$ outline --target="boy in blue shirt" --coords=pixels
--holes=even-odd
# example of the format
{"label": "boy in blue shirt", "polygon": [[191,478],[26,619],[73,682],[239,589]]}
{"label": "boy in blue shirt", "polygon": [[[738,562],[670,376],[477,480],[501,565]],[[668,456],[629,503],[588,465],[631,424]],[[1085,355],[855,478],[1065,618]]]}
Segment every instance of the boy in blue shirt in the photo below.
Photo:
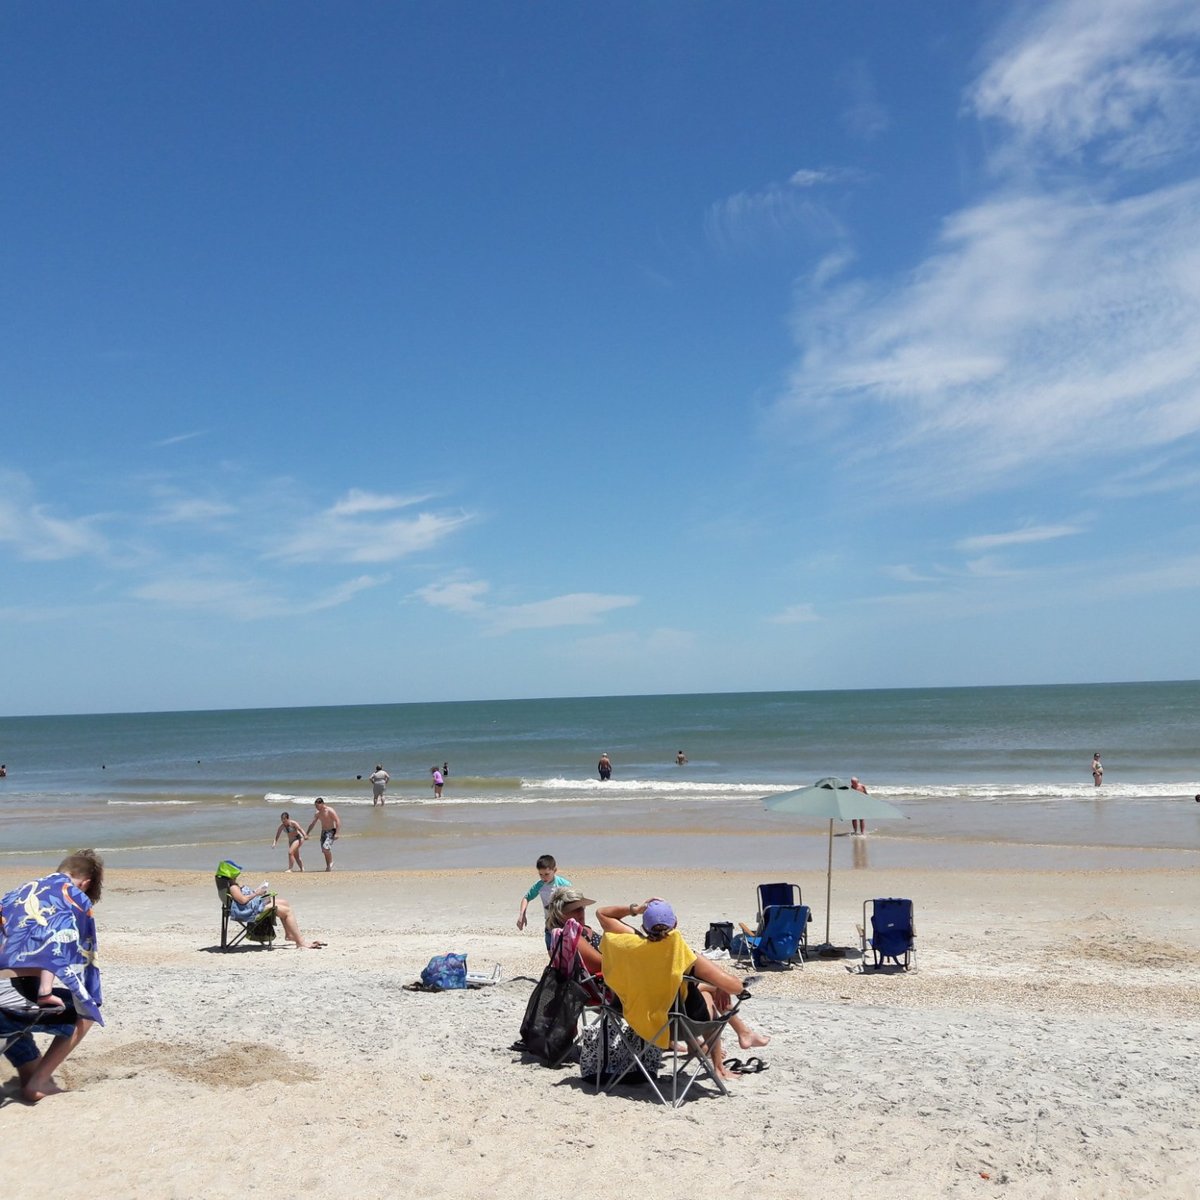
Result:
{"label": "boy in blue shirt", "polygon": [[544,910],[545,943],[548,953],[551,946],[551,931],[545,923],[547,910],[554,892],[558,887],[572,886],[570,880],[558,875],[556,860],[552,855],[544,854],[537,859],[536,866],[540,880],[532,886],[522,898],[517,921],[517,928],[523,931],[527,922],[527,905],[540,894]]}

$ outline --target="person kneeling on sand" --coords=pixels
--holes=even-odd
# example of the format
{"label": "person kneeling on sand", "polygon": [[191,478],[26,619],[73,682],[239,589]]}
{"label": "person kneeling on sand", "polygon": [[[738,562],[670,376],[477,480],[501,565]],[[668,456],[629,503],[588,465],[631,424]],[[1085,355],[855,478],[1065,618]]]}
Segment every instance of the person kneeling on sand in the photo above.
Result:
{"label": "person kneeling on sand", "polygon": [[[103,1023],[99,1010],[102,1002],[100,973],[95,961],[97,942],[92,906],[102,894],[104,862],[94,850],[81,850],[63,860],[55,873],[12,890],[0,900],[0,967],[20,979],[38,977],[37,990],[27,995],[5,980],[0,999],[0,1036],[5,1037],[5,1054],[18,1071],[22,1098],[31,1104],[62,1090],[52,1076],[95,1022]],[[39,1055],[32,1032],[50,1033],[56,1040],[44,1055]],[[57,990],[52,987],[56,978],[64,985]]]}
{"label": "person kneeling on sand", "polygon": [[[252,921],[261,914],[266,906],[269,892],[269,885],[265,883],[254,889],[244,888],[236,879],[229,885],[230,915],[243,924]],[[289,903],[277,895],[274,899],[275,911],[283,925],[285,936],[300,949],[324,948],[325,942],[307,940],[299,930],[297,919]]]}
{"label": "person kneeling on sand", "polygon": [[[598,908],[596,916],[605,933],[601,945],[601,955],[604,959],[606,946],[612,938],[617,949],[627,948],[638,939],[658,944],[672,937],[677,941],[675,955],[684,980],[693,985],[684,992],[685,1010],[696,1020],[726,1012],[732,1005],[732,997],[743,992],[743,980],[693,952],[677,933],[677,919],[670,904],[658,897],[643,902]],[[751,1029],[738,1015],[730,1021],[742,1049],[762,1048],[769,1044],[770,1038]],[[736,1060],[731,1060],[727,1070],[719,1038],[710,1048],[717,1072],[726,1079],[743,1072]],[[615,982],[610,971],[605,972],[606,983],[623,999],[627,1021],[632,1014],[630,1004],[619,983]],[[641,914],[643,930],[632,929],[621,918]],[[643,1037],[651,1037],[653,1019],[645,1026],[646,1032],[634,1028]],[[637,1011],[639,1004],[635,998],[632,1011]],[[630,979],[635,988],[639,986],[637,979]],[[766,1069],[760,1061],[755,1070]]]}

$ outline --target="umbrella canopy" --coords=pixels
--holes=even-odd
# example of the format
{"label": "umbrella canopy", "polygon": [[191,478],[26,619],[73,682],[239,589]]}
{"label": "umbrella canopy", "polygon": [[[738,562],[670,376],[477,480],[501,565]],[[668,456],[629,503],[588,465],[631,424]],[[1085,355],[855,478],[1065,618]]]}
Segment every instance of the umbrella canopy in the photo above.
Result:
{"label": "umbrella canopy", "polygon": [[825,777],[810,786],[762,798],[766,807],[772,810],[817,818],[834,820],[906,818],[905,814],[890,803],[854,789],[847,783],[835,777]]}
{"label": "umbrella canopy", "polygon": [[835,777],[826,777],[807,787],[763,797],[763,803],[768,809],[818,819],[825,818],[829,820],[827,880],[826,930],[825,949],[830,947],[830,912],[832,869],[833,820],[874,819],[906,819],[906,814],[889,803],[851,787],[849,783]]}

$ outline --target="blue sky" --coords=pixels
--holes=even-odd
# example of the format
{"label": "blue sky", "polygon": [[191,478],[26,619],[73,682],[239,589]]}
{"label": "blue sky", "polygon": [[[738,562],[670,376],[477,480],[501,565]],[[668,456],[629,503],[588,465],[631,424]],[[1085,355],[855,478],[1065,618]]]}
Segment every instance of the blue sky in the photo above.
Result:
{"label": "blue sky", "polygon": [[701,4],[8,4],[0,16],[1,197],[0,713],[35,713],[599,694],[1200,677],[1196,611],[1200,575],[1200,7],[1189,0]]}

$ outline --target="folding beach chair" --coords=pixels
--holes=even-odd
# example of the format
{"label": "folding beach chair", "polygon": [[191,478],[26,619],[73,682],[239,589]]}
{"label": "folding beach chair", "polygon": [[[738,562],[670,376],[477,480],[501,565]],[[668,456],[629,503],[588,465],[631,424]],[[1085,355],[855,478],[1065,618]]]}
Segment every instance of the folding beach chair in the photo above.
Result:
{"label": "folding beach chair", "polygon": [[[277,915],[274,898],[255,916],[246,921],[239,920],[231,911],[232,900],[230,894],[230,887],[240,872],[240,868],[226,861],[218,865],[215,882],[221,905],[220,948],[225,951],[247,941],[266,946],[270,950],[277,935],[276,921]],[[230,921],[240,926],[233,937],[229,936]]]}
{"label": "folding beach chair", "polygon": [[65,1036],[74,1034],[78,1017],[71,995],[66,989],[55,989],[55,994],[64,1001],[63,1009],[40,1009],[34,1001],[38,991],[36,979],[16,976],[12,970],[4,969],[0,971],[0,1053],[9,1058],[15,1067],[36,1059],[37,1051],[31,1036],[36,1033]]}
{"label": "folding beach chair", "polygon": [[[866,953],[869,945],[873,953],[874,969],[879,971],[887,959],[906,970],[915,964],[915,922],[913,902],[909,899],[895,898],[877,898],[863,902],[863,922],[860,931],[863,970],[866,970]],[[866,932],[868,928],[872,931],[869,939]],[[871,910],[868,926],[868,906]]]}
{"label": "folding beach chair", "polygon": [[803,965],[807,942],[807,929],[811,916],[808,906],[796,904],[768,906],[764,911],[763,920],[757,934],[745,924],[741,924],[742,933],[733,940],[737,964],[758,969],[766,962],[781,963],[789,969],[797,962]]}
{"label": "folding beach chair", "polygon": [[[603,1045],[623,1048],[606,1080],[597,1074],[598,1089],[607,1092],[634,1073],[648,1085],[659,1102],[680,1108],[694,1086],[703,1078],[712,1082],[722,1096],[729,1094],[713,1057],[716,1044],[748,993],[743,992],[728,1011],[711,1017],[695,982],[661,968],[672,953],[665,943],[681,936],[674,930],[659,943],[606,935],[601,947],[605,965],[605,979],[613,998],[600,1004],[599,1023]],[[622,982],[629,984],[638,977],[643,999],[648,992],[657,993],[656,1005],[666,1014],[661,1026],[645,1039],[630,1024],[615,1002],[621,1000]],[[670,1072],[665,1084],[659,1074],[663,1067]]]}
{"label": "folding beach chair", "polygon": [[757,892],[758,899],[756,920],[760,929],[764,920],[766,909],[771,906],[784,905],[799,905],[803,903],[800,885],[793,883],[781,882],[758,885]]}

